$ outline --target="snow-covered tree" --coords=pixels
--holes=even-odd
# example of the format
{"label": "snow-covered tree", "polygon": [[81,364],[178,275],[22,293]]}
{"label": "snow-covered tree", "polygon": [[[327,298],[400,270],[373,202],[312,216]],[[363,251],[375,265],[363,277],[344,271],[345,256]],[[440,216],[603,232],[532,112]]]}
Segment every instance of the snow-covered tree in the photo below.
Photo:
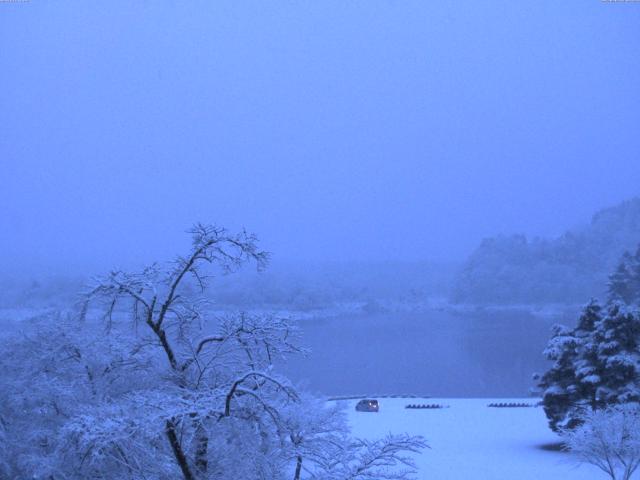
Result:
{"label": "snow-covered tree", "polygon": [[614,404],[640,401],[640,313],[637,309],[631,310],[617,304],[610,307],[608,314],[596,323],[592,343],[586,346],[594,349],[599,369],[599,380],[597,384],[596,399],[599,404]]}
{"label": "snow-covered tree", "polygon": [[640,401],[640,312],[617,304],[610,305],[606,310],[593,300],[584,310],[575,329],[557,326],[544,355],[554,363],[540,379],[539,385],[543,390],[543,405],[552,429],[557,431],[578,426],[589,411],[605,408],[611,405]]}
{"label": "snow-covered tree", "polygon": [[4,434],[2,445],[12,472],[7,478],[47,477],[57,470],[55,452],[58,446],[58,433],[70,419],[88,405],[119,401],[134,385],[138,388],[148,388],[158,383],[157,376],[152,374],[152,364],[148,355],[141,353],[133,359],[130,352],[136,347],[133,337],[116,333],[105,335],[102,329],[92,332],[80,328],[76,321],[66,316],[49,314],[24,323],[26,333],[4,340],[1,347],[0,368],[2,372],[0,390],[0,413]]}
{"label": "snow-covered tree", "polygon": [[292,452],[295,457],[296,465],[294,480],[305,478],[310,479],[336,480],[407,479],[412,478],[416,468],[411,454],[417,454],[428,445],[420,438],[407,435],[391,435],[372,441],[350,438],[343,407],[339,405],[327,406],[323,401],[309,397],[288,412],[287,430],[294,448]]}
{"label": "snow-covered tree", "polygon": [[552,338],[544,352],[546,358],[554,362],[553,366],[540,378],[539,385],[544,390],[543,395],[544,409],[552,429],[557,430],[559,426],[574,425],[575,419],[569,415],[569,407],[576,404],[579,398],[576,386],[576,375],[574,364],[577,354],[578,340],[570,329],[559,325],[553,328]]}
{"label": "snow-covered tree", "polygon": [[594,465],[608,475],[611,480],[630,480],[640,465],[640,408],[638,404],[627,404],[586,413],[582,424],[574,430],[565,431],[564,438],[568,449],[578,457],[579,461]]}
{"label": "snow-covered tree", "polygon": [[0,416],[0,478],[9,477],[11,469],[9,462],[10,454],[9,445],[6,433],[6,424],[3,418]]}
{"label": "snow-covered tree", "polygon": [[[96,279],[86,294],[80,317],[50,316],[35,323],[29,334],[4,343],[0,366],[6,373],[0,386],[0,434],[4,438],[0,469],[17,478],[92,478],[212,480],[234,478],[250,479],[319,478],[329,479],[408,478],[413,471],[410,455],[425,446],[422,438],[399,435],[370,442],[351,438],[345,417],[340,410],[299,391],[273,368],[276,360],[304,352],[298,344],[297,331],[289,320],[269,315],[234,314],[213,318],[202,294],[215,267],[227,274],[250,260],[262,268],[269,257],[258,249],[255,237],[244,232],[234,235],[221,228],[197,224],[191,232],[193,242],[189,253],[166,266],[155,264],[135,273],[115,271]],[[92,305],[102,312],[98,323]]]}
{"label": "snow-covered tree", "polygon": [[634,256],[628,252],[624,253],[614,273],[609,276],[608,289],[608,293],[609,301],[613,303],[622,303],[628,305],[640,305],[640,244]]}

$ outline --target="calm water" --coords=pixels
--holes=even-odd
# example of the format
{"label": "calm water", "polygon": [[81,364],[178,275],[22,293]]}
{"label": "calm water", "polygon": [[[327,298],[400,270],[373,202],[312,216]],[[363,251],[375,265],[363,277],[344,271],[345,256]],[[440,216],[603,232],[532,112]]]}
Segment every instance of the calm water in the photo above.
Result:
{"label": "calm water", "polygon": [[[350,315],[302,320],[298,322],[303,334],[303,344],[312,350],[307,358],[296,357],[278,368],[296,382],[302,382],[313,391],[329,395],[410,393],[419,395],[472,397],[483,396],[517,396],[528,395],[534,372],[542,372],[547,366],[541,354],[549,338],[551,326],[555,323],[574,324],[577,317],[575,312],[549,317],[536,316],[524,311],[455,313],[434,310],[420,313],[385,313]],[[34,311],[0,310],[0,337],[18,329],[21,319],[35,315]]]}
{"label": "calm water", "polygon": [[486,312],[461,314],[437,311],[427,313],[373,314],[316,319],[302,321],[303,343],[313,350],[308,358],[291,360],[284,367],[284,371],[294,380],[305,382],[313,391],[334,395],[341,395],[365,393],[411,393],[438,396],[526,396],[533,385],[532,373],[544,371],[546,364],[541,354],[549,337],[551,326],[555,323],[574,324],[576,314],[540,317],[527,312]]}

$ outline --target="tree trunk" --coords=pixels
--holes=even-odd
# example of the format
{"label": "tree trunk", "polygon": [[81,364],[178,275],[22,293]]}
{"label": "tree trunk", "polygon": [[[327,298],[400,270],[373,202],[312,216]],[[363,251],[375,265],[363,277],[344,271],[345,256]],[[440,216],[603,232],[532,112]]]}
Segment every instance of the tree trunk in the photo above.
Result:
{"label": "tree trunk", "polygon": [[302,463],[302,457],[298,455],[296,463],[296,468],[294,478],[294,480],[300,480],[301,471]]}
{"label": "tree trunk", "polygon": [[196,442],[195,462],[196,468],[200,474],[204,477],[204,474],[206,474],[208,467],[208,435],[206,431],[202,425],[198,425],[196,432]]}
{"label": "tree trunk", "polygon": [[171,420],[167,420],[166,423],[165,431],[173,451],[176,460],[181,469],[185,480],[195,480],[190,468],[185,454],[176,434],[176,424]]}

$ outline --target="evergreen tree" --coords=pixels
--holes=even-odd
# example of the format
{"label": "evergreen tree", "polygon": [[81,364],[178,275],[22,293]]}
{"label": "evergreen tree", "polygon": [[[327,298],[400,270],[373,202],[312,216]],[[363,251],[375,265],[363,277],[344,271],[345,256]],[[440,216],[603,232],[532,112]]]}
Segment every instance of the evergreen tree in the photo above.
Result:
{"label": "evergreen tree", "polygon": [[569,408],[576,402],[577,398],[575,385],[576,381],[574,363],[578,347],[578,340],[568,328],[556,324],[553,330],[552,338],[544,352],[546,358],[554,362],[553,366],[540,378],[539,386],[544,389],[543,398],[544,409],[551,427],[555,432],[561,424],[562,426],[568,417]]}
{"label": "evergreen tree", "polygon": [[629,268],[631,257],[629,253],[625,252],[614,273],[609,276],[608,289],[608,297],[610,302],[621,302],[626,303],[631,300],[631,293],[630,286],[632,277]]}
{"label": "evergreen tree", "polygon": [[544,353],[548,359],[554,362],[552,366],[540,379],[539,385],[543,390],[543,405],[551,428],[555,431],[574,428],[580,425],[588,412],[605,408],[611,405],[640,402],[640,311],[613,302],[605,311],[597,302],[593,301],[584,309],[575,329],[556,326],[548,346]]}
{"label": "evergreen tree", "polygon": [[633,258],[631,266],[631,289],[633,293],[631,297],[631,303],[635,305],[640,305],[640,244]]}
{"label": "evergreen tree", "polygon": [[624,253],[614,273],[609,276],[608,289],[608,295],[609,303],[622,303],[628,305],[640,305],[640,244],[634,256],[628,252]]}
{"label": "evergreen tree", "polygon": [[[579,400],[576,410],[577,416],[587,406],[593,410],[599,408],[597,393],[598,386],[602,381],[602,368],[598,353],[598,345],[593,340],[593,334],[603,317],[603,308],[593,299],[584,309],[574,333],[578,341],[579,347],[575,352],[573,369],[575,373],[576,383],[576,393]],[[572,425],[576,422],[575,418]]]}
{"label": "evergreen tree", "polygon": [[593,337],[597,350],[597,361],[600,367],[601,380],[598,384],[596,396],[598,403],[606,405],[633,402],[640,402],[640,313],[619,305],[614,305],[603,319],[597,323]]}
{"label": "evergreen tree", "polygon": [[584,309],[576,328],[572,330],[566,327],[559,325],[554,326],[552,337],[544,353],[545,357],[554,363],[552,367],[540,378],[539,386],[544,390],[543,397],[544,409],[551,427],[555,431],[566,428],[573,428],[580,424],[581,412],[588,406],[593,407],[597,385],[600,380],[597,365],[594,358],[593,347],[590,341],[590,336],[601,317],[602,308],[597,302],[593,301]]}

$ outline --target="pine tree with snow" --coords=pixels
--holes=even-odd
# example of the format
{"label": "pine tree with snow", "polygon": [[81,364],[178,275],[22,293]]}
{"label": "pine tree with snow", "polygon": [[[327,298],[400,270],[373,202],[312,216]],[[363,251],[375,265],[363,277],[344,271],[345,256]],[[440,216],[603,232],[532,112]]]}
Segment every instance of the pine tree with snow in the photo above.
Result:
{"label": "pine tree with snow", "polygon": [[640,312],[620,305],[613,305],[605,317],[595,325],[594,344],[597,349],[597,359],[600,370],[600,378],[596,395],[597,403],[608,405],[640,401]]}
{"label": "pine tree with snow", "polygon": [[631,279],[631,273],[629,268],[631,257],[629,253],[625,252],[621,261],[616,268],[615,272],[609,276],[608,289],[608,294],[609,300],[613,302],[618,301],[625,303],[631,300],[632,293],[630,289]]}
{"label": "pine tree with snow", "polygon": [[540,378],[539,385],[544,390],[543,397],[544,409],[552,429],[557,430],[559,425],[563,425],[568,417],[569,407],[574,404],[577,398],[576,391],[576,380],[574,368],[574,363],[578,348],[578,341],[572,331],[561,325],[555,325],[553,331],[552,337],[544,353],[546,358],[554,362],[553,366]]}
{"label": "pine tree with snow", "polygon": [[614,405],[640,401],[640,310],[613,303],[606,310],[593,300],[584,310],[575,329],[558,326],[554,327],[554,333],[545,352],[547,359],[554,362],[552,366],[540,379],[539,385],[543,390],[543,405],[551,428],[555,431],[572,429],[580,425],[588,412],[602,409]]}
{"label": "pine tree with snow", "polygon": [[629,252],[624,253],[614,273],[609,276],[608,291],[608,298],[610,303],[622,303],[628,305],[640,305],[640,245],[634,255]]}
{"label": "pine tree with snow", "polygon": [[[602,321],[604,313],[602,308],[597,301],[593,300],[584,309],[574,333],[578,340],[580,348],[576,352],[573,367],[575,374],[577,395],[580,401],[576,410],[579,414],[585,404],[593,410],[599,408],[597,393],[598,385],[602,382],[603,376],[602,363],[598,355],[598,346],[593,337],[593,332],[597,329],[597,325]],[[575,424],[580,418],[576,416],[571,423]]]}
{"label": "pine tree with snow", "polygon": [[636,305],[640,306],[640,244],[633,258],[631,269],[631,289],[633,293],[631,299],[630,303]]}
{"label": "pine tree with snow", "polygon": [[595,394],[600,377],[598,375],[599,370],[593,346],[590,338],[597,322],[601,320],[602,307],[593,300],[583,311],[576,328],[572,330],[564,326],[558,325],[554,326],[552,337],[544,353],[545,357],[555,364],[541,377],[539,385],[543,390],[543,405],[551,427],[555,431],[567,428],[573,428],[580,424],[581,413],[584,409],[586,404],[594,408]]}

